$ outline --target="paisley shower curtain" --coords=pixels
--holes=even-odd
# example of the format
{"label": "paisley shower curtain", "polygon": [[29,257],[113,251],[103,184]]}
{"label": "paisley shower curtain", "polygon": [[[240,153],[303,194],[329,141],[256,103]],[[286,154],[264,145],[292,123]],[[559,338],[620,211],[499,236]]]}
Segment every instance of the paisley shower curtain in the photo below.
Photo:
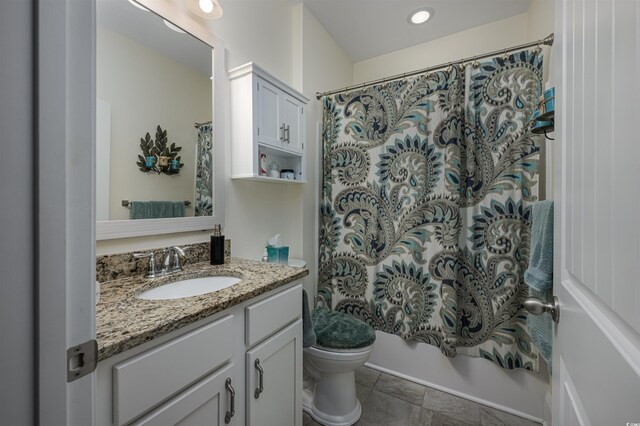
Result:
{"label": "paisley shower curtain", "polygon": [[323,150],[323,182],[321,206],[319,292],[330,308],[353,315],[381,331],[396,334],[406,340],[434,344],[447,356],[462,354],[488,359],[507,369],[520,368],[537,371],[539,355],[528,334],[522,302],[529,294],[523,279],[529,256],[532,203],[538,198],[539,137],[531,134],[529,122],[542,90],[543,54],[538,48],[343,93],[324,97]]}
{"label": "paisley shower curtain", "polygon": [[198,137],[196,153],[195,199],[195,216],[212,216],[213,212],[212,169],[212,123],[207,124],[203,124],[198,127]]}

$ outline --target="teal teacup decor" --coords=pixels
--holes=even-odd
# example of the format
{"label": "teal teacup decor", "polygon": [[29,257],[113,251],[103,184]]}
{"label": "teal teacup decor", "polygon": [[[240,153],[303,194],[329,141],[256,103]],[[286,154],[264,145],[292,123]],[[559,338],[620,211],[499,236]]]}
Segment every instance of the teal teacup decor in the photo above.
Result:
{"label": "teal teacup decor", "polygon": [[151,168],[154,166],[155,160],[155,156],[147,156],[145,159],[145,165],[147,168]]}

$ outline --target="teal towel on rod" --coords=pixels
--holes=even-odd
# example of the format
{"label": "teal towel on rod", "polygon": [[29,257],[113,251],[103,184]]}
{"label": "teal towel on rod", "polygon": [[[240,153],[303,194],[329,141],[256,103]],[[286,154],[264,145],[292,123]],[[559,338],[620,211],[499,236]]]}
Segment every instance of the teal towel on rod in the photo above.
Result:
{"label": "teal towel on rod", "polygon": [[[538,298],[548,304],[552,299],[553,271],[553,200],[536,202],[533,206],[533,217],[531,241],[531,250],[529,266],[524,275],[524,282],[532,289],[531,296]],[[552,320],[550,314],[546,313],[540,315],[527,315],[527,328],[533,344],[537,347],[549,367],[550,373],[552,369]]]}
{"label": "teal towel on rod", "polygon": [[165,218],[184,217],[185,213],[185,205],[184,201],[132,201],[131,204],[130,215],[130,219],[146,219]]}
{"label": "teal towel on rod", "polygon": [[531,238],[531,250],[529,266],[524,275],[525,282],[532,288],[541,292],[552,288],[553,278],[553,201],[541,201],[533,204],[533,220]]}

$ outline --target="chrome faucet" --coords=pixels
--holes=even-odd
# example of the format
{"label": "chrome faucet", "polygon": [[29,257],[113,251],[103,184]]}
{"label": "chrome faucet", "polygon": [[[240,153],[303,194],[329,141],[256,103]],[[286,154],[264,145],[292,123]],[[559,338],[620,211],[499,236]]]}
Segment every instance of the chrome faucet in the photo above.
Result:
{"label": "chrome faucet", "polygon": [[134,258],[148,258],[149,260],[147,271],[145,278],[156,278],[172,274],[183,270],[181,260],[185,255],[185,249],[177,246],[173,246],[163,250],[163,259],[161,268],[158,268],[154,251],[134,253]]}
{"label": "chrome faucet", "polygon": [[163,253],[164,258],[163,261],[162,273],[166,275],[177,272],[183,271],[181,259],[185,257],[185,253],[184,249],[178,246],[173,246],[168,249],[165,249]]}

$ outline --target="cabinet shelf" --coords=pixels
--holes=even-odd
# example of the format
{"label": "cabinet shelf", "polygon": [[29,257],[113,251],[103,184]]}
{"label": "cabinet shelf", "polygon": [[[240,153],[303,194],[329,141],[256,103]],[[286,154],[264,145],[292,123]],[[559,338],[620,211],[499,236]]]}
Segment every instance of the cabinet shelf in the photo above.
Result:
{"label": "cabinet shelf", "polygon": [[292,180],[280,178],[275,178],[267,176],[259,175],[240,175],[236,176],[232,176],[231,179],[236,180],[243,180],[261,182],[269,183],[288,184],[304,184],[308,182],[305,180]]}

